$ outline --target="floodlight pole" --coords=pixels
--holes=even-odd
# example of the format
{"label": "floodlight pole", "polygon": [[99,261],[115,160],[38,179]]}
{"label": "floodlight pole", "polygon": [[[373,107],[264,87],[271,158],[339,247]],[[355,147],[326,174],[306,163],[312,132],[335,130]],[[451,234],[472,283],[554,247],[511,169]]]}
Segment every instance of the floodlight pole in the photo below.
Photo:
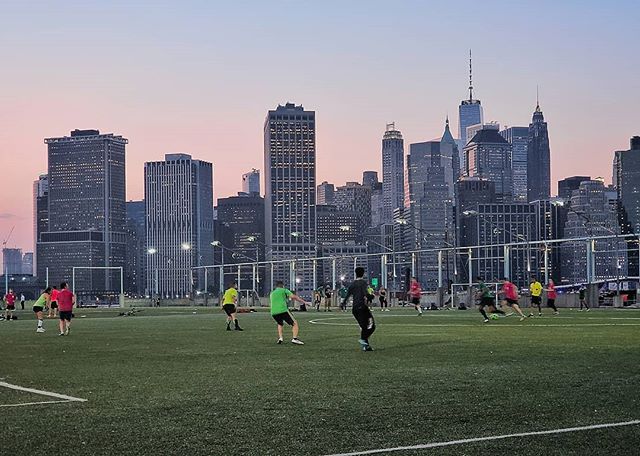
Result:
{"label": "floodlight pole", "polygon": [[72,292],[75,296],[75,273],[76,267],[72,267]]}
{"label": "floodlight pole", "polygon": [[312,290],[315,290],[317,287],[317,258],[313,260],[313,281]]}
{"label": "floodlight pole", "polygon": [[503,276],[506,278],[510,278],[510,246],[506,245],[503,248],[503,262],[504,260],[503,269]]}
{"label": "floodlight pole", "polygon": [[119,267],[120,275],[120,307],[125,307],[124,290],[124,283],[123,270],[123,266]]}

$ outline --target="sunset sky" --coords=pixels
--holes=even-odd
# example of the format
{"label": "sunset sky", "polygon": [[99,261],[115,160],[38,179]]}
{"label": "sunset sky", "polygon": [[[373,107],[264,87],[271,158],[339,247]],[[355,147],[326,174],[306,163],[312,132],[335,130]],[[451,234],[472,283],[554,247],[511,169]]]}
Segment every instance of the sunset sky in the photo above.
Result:
{"label": "sunset sky", "polygon": [[612,151],[627,148],[630,136],[640,134],[640,66],[638,24],[640,2],[634,1],[373,1],[87,1],[1,1],[0,6],[0,227],[0,239],[16,226],[8,246],[32,250],[32,181],[47,169],[45,137],[68,135],[74,128],[98,130],[127,136],[127,198],[140,199],[143,195],[143,162],[161,159],[167,152],[185,152],[214,163],[215,198],[229,196],[240,190],[242,173],[262,166],[262,127],[267,110],[289,101],[317,111],[317,178],[338,184],[360,179],[363,169],[381,169],[380,144],[386,122],[395,121],[407,144],[440,137],[447,113],[457,134],[457,107],[467,95],[468,49],[473,48],[475,96],[483,102],[486,120],[496,120],[502,125],[528,125],[535,107],[536,85],[540,87],[540,103],[549,126],[552,158],[552,182],[576,173],[611,178]]}

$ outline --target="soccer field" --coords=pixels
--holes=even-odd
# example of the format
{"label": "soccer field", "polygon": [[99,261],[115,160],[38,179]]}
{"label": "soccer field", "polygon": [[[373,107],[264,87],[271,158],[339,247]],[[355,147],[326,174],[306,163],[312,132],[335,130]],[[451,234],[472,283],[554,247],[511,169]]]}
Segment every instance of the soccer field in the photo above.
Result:
{"label": "soccer field", "polygon": [[[57,337],[57,321],[45,320],[46,333],[37,335],[32,314],[23,311],[18,321],[0,323],[3,352],[0,363],[0,420],[2,431],[1,455],[297,455],[370,454],[367,450],[396,449],[374,454],[415,455],[637,455],[640,442],[640,404],[640,311],[626,310],[562,311],[561,315],[531,318],[521,324],[514,316],[483,324],[479,313],[471,311],[426,312],[421,318],[406,309],[376,314],[378,329],[371,339],[374,352],[361,352],[357,343],[358,327],[349,313],[296,313],[305,346],[276,345],[276,326],[266,312],[238,315],[245,332],[226,331],[221,309],[145,309],[136,316],[119,318],[117,310],[77,310],[70,337]],[[521,433],[528,435],[467,442],[453,441]],[[623,425],[593,429],[559,430],[618,423]],[[424,448],[401,449],[418,444]],[[17,390],[16,386],[38,391]],[[52,392],[66,397],[47,396]]]}

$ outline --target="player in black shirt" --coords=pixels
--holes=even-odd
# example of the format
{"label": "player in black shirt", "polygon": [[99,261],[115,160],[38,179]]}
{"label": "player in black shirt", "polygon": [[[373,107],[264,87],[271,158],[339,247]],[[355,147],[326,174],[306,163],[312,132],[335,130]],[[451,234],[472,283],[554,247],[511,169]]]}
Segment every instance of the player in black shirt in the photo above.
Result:
{"label": "player in black shirt", "polygon": [[366,303],[368,294],[368,284],[364,277],[365,270],[362,266],[355,269],[356,279],[349,287],[346,295],[343,299],[342,304],[345,308],[348,298],[353,297],[352,313],[361,328],[361,333],[359,341],[363,351],[373,351],[368,340],[375,330],[375,322],[372,314]]}

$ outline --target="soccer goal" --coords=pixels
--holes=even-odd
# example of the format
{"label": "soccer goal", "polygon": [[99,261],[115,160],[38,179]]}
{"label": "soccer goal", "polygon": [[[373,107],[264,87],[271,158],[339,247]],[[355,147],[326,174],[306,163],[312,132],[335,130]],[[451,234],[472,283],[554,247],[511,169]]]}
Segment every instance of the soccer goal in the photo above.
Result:
{"label": "soccer goal", "polygon": [[96,267],[80,266],[72,268],[72,291],[76,296],[76,305],[79,307],[126,307],[125,301],[123,267]]}

